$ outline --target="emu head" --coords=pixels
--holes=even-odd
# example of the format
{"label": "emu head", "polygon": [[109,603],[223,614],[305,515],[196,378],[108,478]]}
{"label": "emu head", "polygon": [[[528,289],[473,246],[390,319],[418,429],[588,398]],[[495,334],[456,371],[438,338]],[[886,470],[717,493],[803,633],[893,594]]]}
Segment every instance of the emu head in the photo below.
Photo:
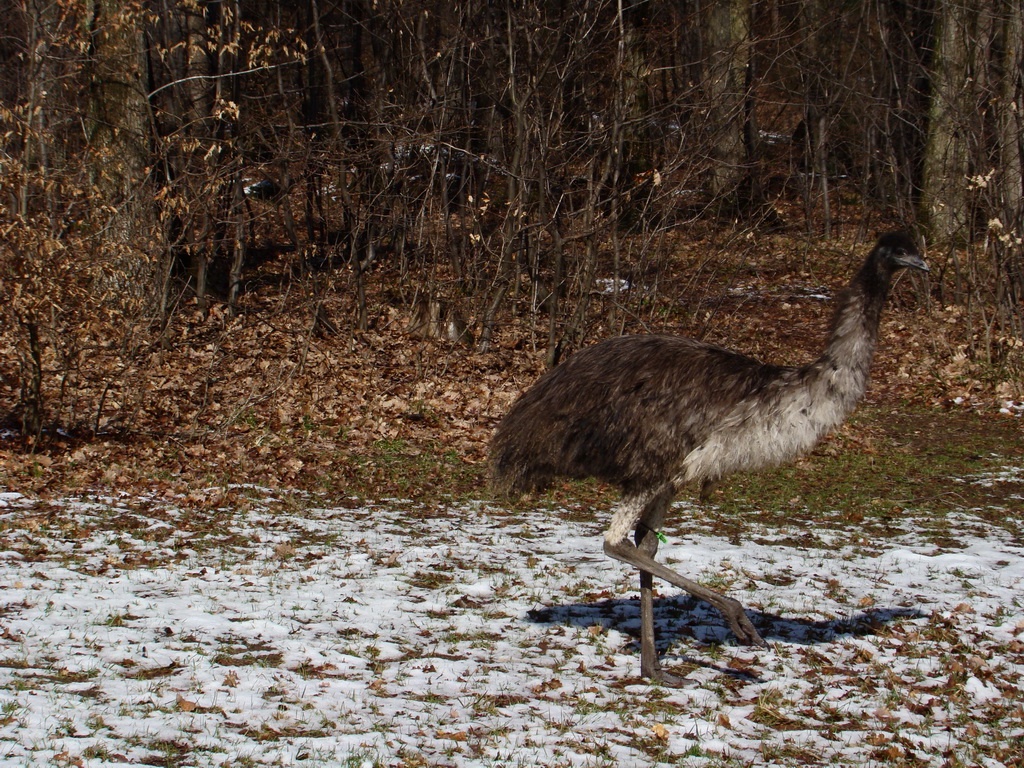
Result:
{"label": "emu head", "polygon": [[892,272],[904,268],[913,268],[928,272],[929,268],[921,256],[917,244],[909,234],[902,232],[884,234],[879,240],[873,252],[876,263],[887,268]]}

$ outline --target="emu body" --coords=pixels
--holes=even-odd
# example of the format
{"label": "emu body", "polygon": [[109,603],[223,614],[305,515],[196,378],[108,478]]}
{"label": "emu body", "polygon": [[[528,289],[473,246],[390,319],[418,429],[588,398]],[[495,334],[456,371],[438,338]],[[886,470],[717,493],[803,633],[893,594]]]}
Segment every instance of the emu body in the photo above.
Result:
{"label": "emu body", "polygon": [[497,492],[513,495],[546,487],[555,477],[596,477],[621,487],[623,495],[605,535],[605,553],[638,568],[641,573],[641,673],[670,683],[680,681],[661,671],[655,650],[651,588],[654,575],[716,605],[742,643],[765,644],[737,601],[694,583],[655,561],[659,531],[672,499],[685,484],[698,484],[703,497],[718,480],[738,471],[751,471],[788,462],[808,450],[850,413],[866,390],[875,349],[881,312],[895,271],[907,267],[928,270],[912,239],[901,233],[883,235],[849,285],[839,294],[825,349],[817,359],[803,367],[771,365],[720,347],[681,337],[658,335],[623,336],[584,349],[544,376],[516,401],[497,429],[491,448],[492,485]]}

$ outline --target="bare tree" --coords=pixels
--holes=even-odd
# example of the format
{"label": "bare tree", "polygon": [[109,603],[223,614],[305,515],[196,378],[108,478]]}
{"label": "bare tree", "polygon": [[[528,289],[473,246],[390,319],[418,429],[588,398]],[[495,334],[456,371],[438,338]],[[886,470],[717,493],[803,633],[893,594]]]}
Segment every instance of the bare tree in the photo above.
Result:
{"label": "bare tree", "polygon": [[712,146],[711,191],[716,196],[735,197],[742,182],[748,178],[744,137],[748,99],[748,69],[750,62],[751,38],[749,0],[727,0],[707,4],[705,28],[707,53],[705,79],[711,113]]}
{"label": "bare tree", "polygon": [[91,154],[92,181],[110,212],[105,234],[109,247],[120,252],[115,269],[106,272],[97,289],[114,295],[155,296],[155,267],[154,252],[158,244],[152,241],[154,217],[149,171],[152,160],[151,135],[147,97],[146,59],[143,44],[142,14],[139,7],[109,0],[92,0],[86,5],[91,57],[88,69],[88,100],[86,118],[86,137]]}
{"label": "bare tree", "polygon": [[980,21],[983,17],[981,0],[939,3],[931,85],[931,99],[922,174],[921,219],[931,236],[941,241],[958,240],[963,242],[969,233],[968,187],[971,168],[971,136],[978,137],[971,124],[978,112],[972,82],[979,74],[978,34]]}

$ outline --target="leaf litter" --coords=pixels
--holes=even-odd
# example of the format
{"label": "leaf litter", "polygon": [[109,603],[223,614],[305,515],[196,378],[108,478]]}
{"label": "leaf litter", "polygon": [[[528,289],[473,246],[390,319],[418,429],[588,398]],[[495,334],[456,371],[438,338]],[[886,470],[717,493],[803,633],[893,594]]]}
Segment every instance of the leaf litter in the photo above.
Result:
{"label": "leaf litter", "polygon": [[638,606],[632,570],[604,558],[600,550],[603,514],[590,519],[564,509],[503,510],[485,503],[331,502],[317,495],[239,486],[176,498],[131,494],[43,499],[7,492],[0,500],[0,764],[95,766],[117,764],[224,766],[249,765],[448,766],[1018,765],[1024,742],[1024,545],[1018,520],[992,522],[970,510],[945,517],[948,548],[906,526],[884,541],[867,540],[858,529],[748,524],[742,541],[716,534],[690,505],[678,504],[661,556],[670,566],[739,597],[771,647],[739,648],[711,607],[663,588],[655,605],[664,664],[694,681],[684,690],[653,686],[638,678]]}

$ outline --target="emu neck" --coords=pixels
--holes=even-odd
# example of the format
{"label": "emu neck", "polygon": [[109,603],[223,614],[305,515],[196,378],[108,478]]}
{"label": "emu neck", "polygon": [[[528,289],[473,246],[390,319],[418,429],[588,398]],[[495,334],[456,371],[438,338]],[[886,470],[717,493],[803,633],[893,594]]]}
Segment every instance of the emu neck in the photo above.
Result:
{"label": "emu neck", "polygon": [[876,345],[881,314],[890,286],[891,276],[887,270],[879,269],[870,257],[862,269],[839,295],[828,341],[823,354],[811,367],[814,374],[825,386],[826,396],[840,400],[842,410],[851,410],[866,390]]}

